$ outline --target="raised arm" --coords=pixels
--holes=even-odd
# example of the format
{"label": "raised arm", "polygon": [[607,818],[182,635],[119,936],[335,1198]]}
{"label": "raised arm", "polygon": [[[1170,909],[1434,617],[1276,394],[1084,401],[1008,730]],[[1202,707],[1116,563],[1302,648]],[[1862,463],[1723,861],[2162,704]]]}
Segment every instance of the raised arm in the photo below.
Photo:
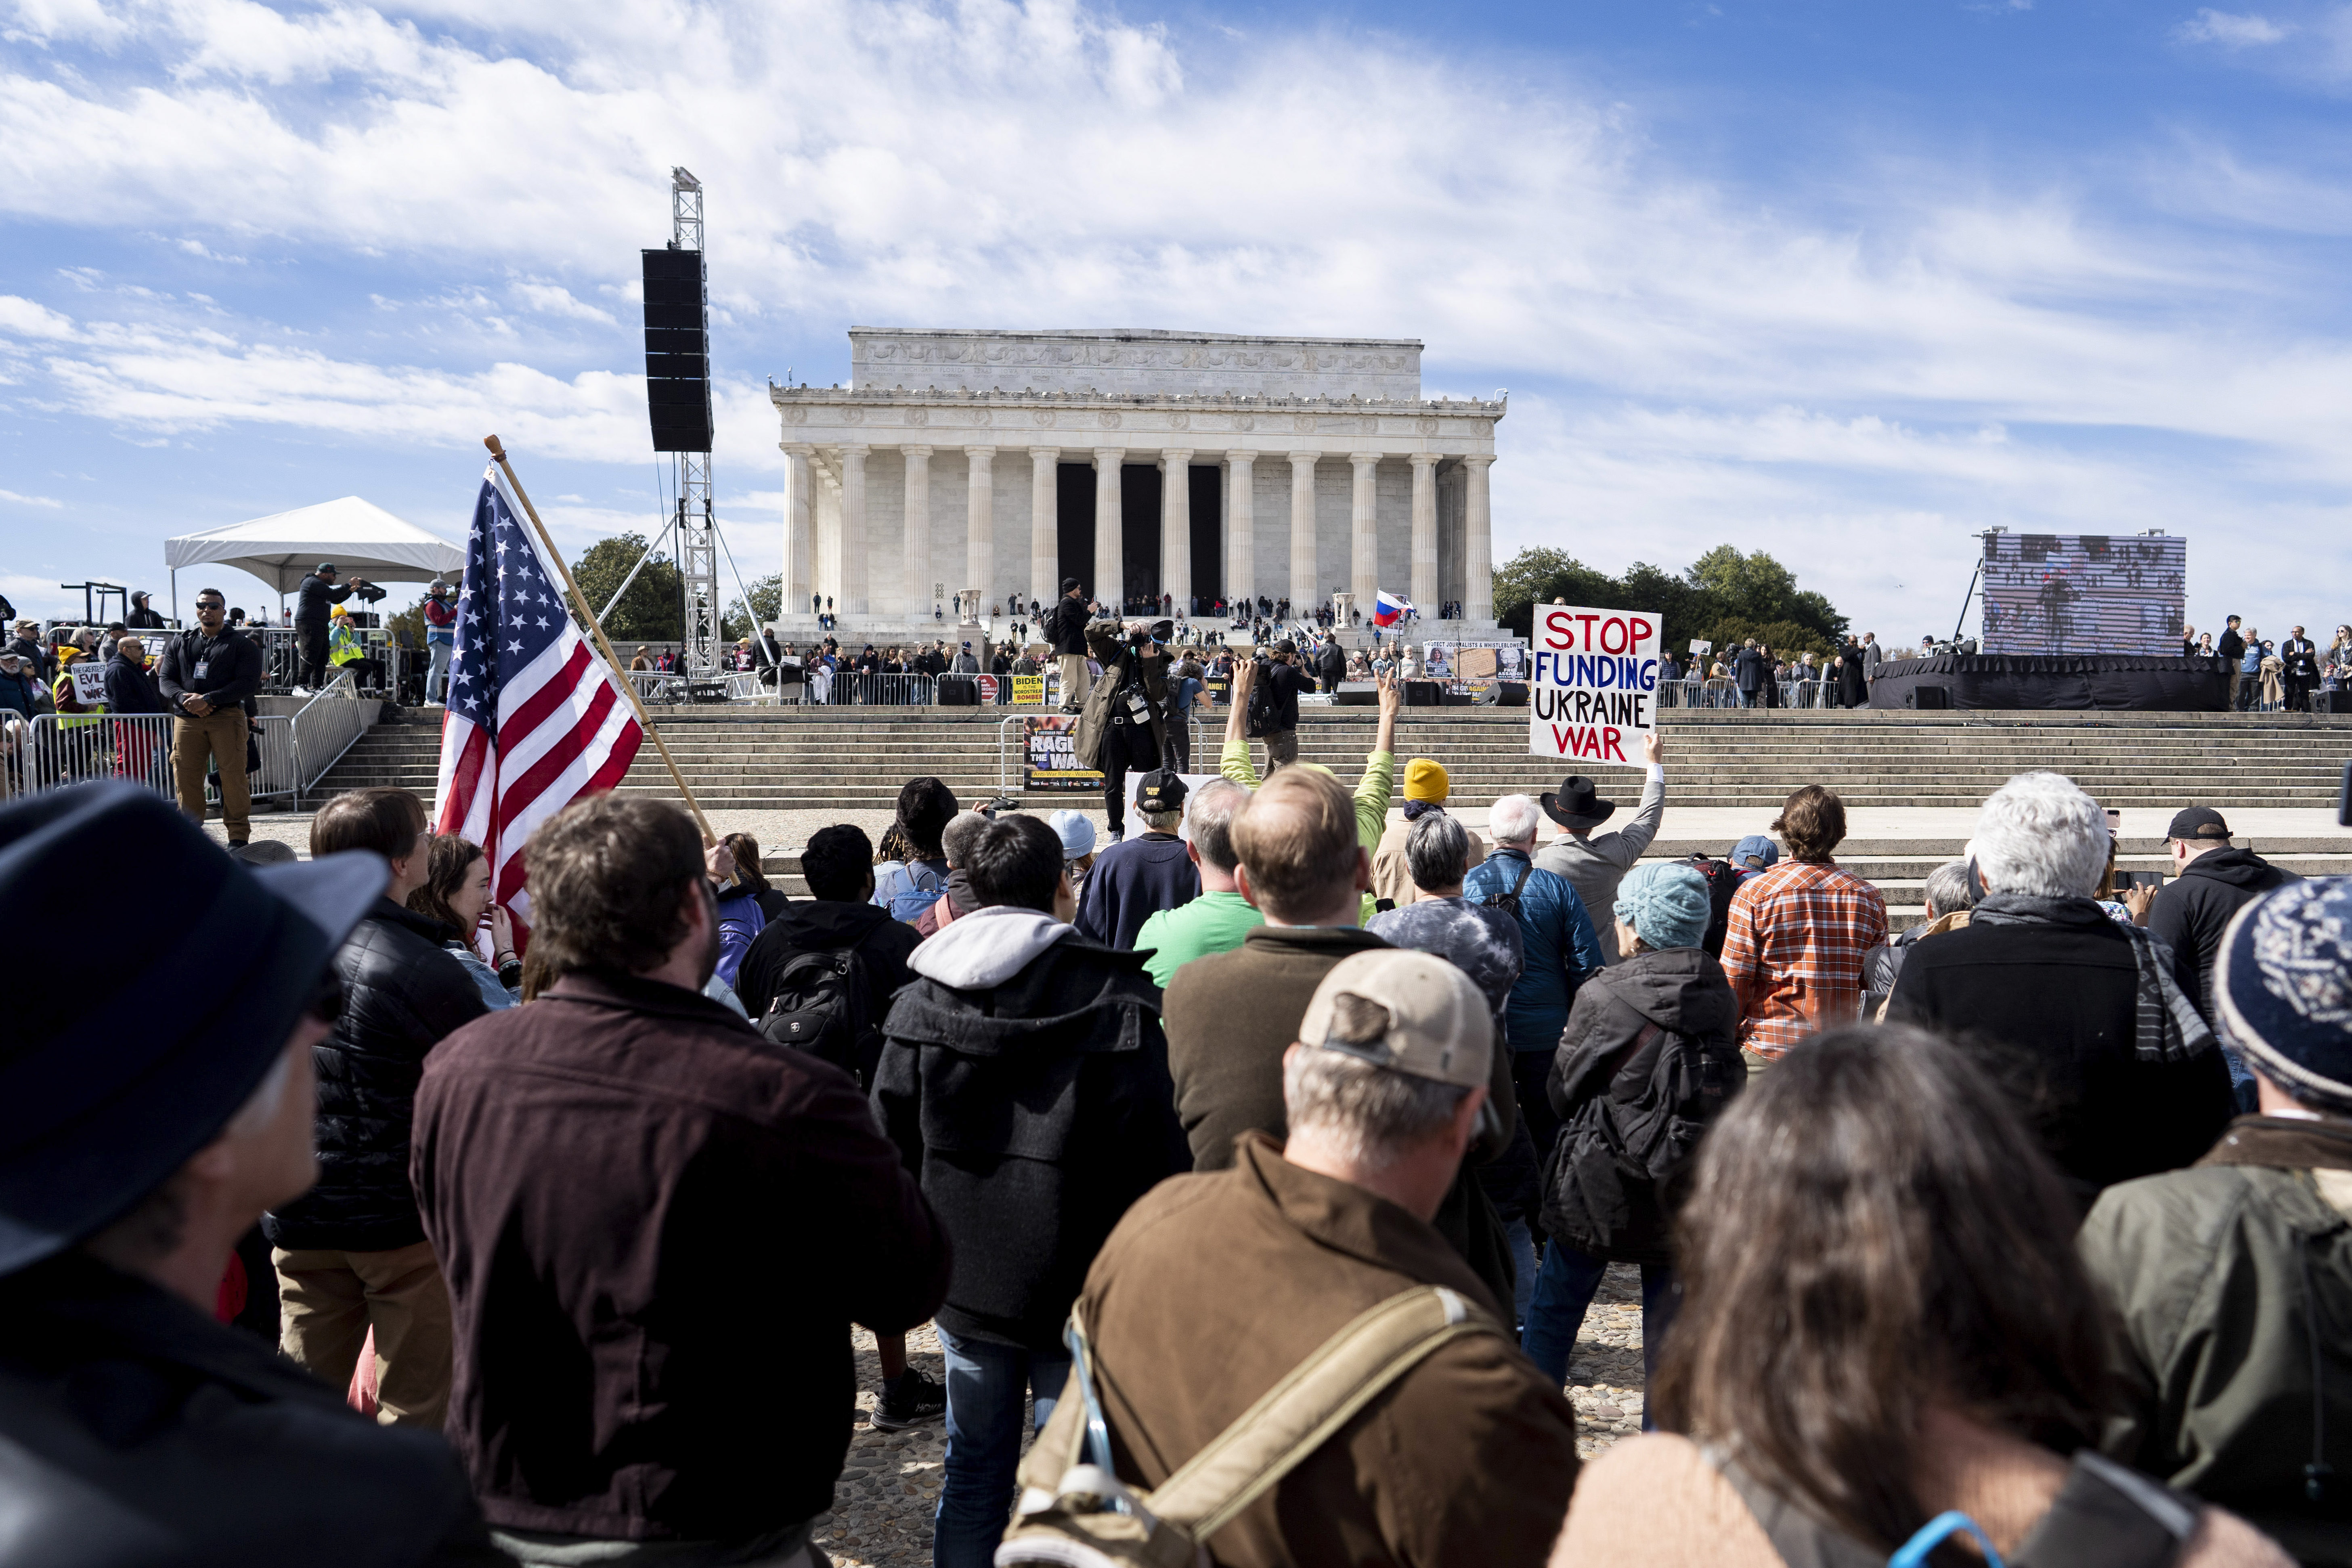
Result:
{"label": "raised arm", "polygon": [[1247,735],[1247,713],[1250,694],[1259,674],[1255,659],[1235,662],[1233,676],[1231,704],[1220,761],[1220,773],[1224,778],[1254,791],[1260,782],[1252,760]]}

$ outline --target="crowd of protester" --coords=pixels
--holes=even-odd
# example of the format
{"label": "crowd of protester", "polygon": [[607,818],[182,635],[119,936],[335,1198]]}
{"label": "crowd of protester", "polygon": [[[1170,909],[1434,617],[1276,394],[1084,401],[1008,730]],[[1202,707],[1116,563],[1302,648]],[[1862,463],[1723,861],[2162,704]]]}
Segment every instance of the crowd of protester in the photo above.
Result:
{"label": "crowd of protester", "polygon": [[[92,784],[0,807],[0,895],[19,910],[65,909],[92,886],[170,888],[181,910],[127,948],[66,945],[0,1035],[0,1563],[493,1563],[814,1566],[857,1411],[852,1325],[877,1336],[876,1427],[945,1425],[934,1563],[1135,1561],[1234,1563],[1825,1563],[1959,1561],[1954,1531],[2006,1561],[2255,1565],[2352,1558],[2352,879],[2300,879],[2241,847],[2212,806],[2177,815],[2163,889],[2116,893],[2112,817],[2061,774],[2022,773],[1985,801],[1967,855],[1927,877],[1926,922],[1894,931],[1882,891],[1836,861],[1846,816],[1832,788],[1810,784],[1722,858],[1658,859],[1669,757],[1654,737],[1628,813],[1585,776],[1458,816],[1444,757],[1398,757],[1395,671],[1359,778],[1296,760],[1297,658],[1240,662],[1214,779],[1192,778],[1167,717],[1188,676],[1150,633],[1088,616],[1079,746],[1110,780],[1108,832],[909,780],[879,845],[848,824],[810,835],[790,898],[744,834],[706,844],[684,812],[649,797],[587,796],[530,837],[527,926],[491,900],[487,858],[393,787],[336,795],[313,818],[307,862],[219,847],[152,791]],[[1580,1466],[1565,1382],[1579,1329],[1612,1263],[1641,1275],[1645,1433]],[[908,1364],[906,1333],[936,1324],[941,1377]]]}

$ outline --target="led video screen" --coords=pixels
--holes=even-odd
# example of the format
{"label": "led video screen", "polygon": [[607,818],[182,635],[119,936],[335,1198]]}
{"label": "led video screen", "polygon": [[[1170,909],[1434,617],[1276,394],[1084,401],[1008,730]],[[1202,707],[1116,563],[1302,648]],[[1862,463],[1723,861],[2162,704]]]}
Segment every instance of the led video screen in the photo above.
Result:
{"label": "led video screen", "polygon": [[2116,654],[2178,657],[2185,611],[2186,540],[2164,536],[2086,536],[2000,533],[1985,537],[1981,651],[2004,655]]}

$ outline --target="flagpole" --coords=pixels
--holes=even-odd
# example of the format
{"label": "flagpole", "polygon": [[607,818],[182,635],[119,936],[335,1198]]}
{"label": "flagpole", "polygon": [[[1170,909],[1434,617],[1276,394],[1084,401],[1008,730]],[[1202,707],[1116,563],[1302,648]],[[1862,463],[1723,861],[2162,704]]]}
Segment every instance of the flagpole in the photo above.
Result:
{"label": "flagpole", "polygon": [[632,705],[646,733],[652,738],[701,833],[706,846],[717,844],[718,838],[639,696],[633,682],[628,679],[600,624],[516,476],[498,437],[494,434],[485,437],[485,445],[508,479],[564,584]]}

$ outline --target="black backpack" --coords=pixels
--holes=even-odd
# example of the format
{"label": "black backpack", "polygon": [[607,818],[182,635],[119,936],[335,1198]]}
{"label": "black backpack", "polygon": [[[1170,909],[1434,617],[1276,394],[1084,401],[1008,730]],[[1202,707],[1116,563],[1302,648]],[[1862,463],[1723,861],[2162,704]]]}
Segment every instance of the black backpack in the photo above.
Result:
{"label": "black backpack", "polygon": [[1280,732],[1276,719],[1277,703],[1272,689],[1275,665],[1260,671],[1250,689],[1246,720],[1246,734],[1252,739],[1264,739]]}
{"label": "black backpack", "polygon": [[[1542,1220],[1547,1232],[1589,1252],[1609,1257],[1634,1247],[1664,1247],[1668,1227],[1689,1179],[1691,1162],[1703,1133],[1746,1082],[1744,1072],[1691,1037],[1650,1022],[1612,1068],[1600,1090],[1580,1104],[1555,1138],[1543,1184]],[[1646,1069],[1637,1099],[1620,1100],[1610,1090],[1626,1068]]]}
{"label": "black backpack", "polygon": [[1507,914],[1516,921],[1519,917],[1522,893],[1534,868],[1531,860],[1523,864],[1522,868],[1510,891],[1488,896],[1483,900],[1485,907],[1496,909]]}
{"label": "black backpack", "polygon": [[1719,959],[1727,938],[1728,910],[1738,884],[1738,871],[1728,861],[1710,858],[1700,853],[1694,853],[1688,862],[1707,882],[1710,904],[1709,922],[1700,945],[1711,955]]}
{"label": "black backpack", "polygon": [[788,959],[778,973],[772,1001],[758,1025],[761,1034],[772,1042],[804,1050],[856,1076],[867,1053],[865,1047],[877,1031],[871,1007],[868,977],[865,963],[853,948],[837,951],[799,951]]}

